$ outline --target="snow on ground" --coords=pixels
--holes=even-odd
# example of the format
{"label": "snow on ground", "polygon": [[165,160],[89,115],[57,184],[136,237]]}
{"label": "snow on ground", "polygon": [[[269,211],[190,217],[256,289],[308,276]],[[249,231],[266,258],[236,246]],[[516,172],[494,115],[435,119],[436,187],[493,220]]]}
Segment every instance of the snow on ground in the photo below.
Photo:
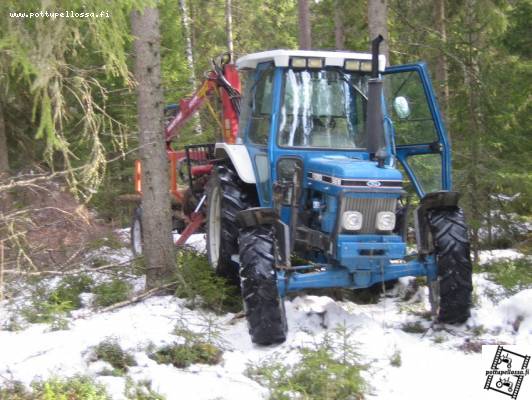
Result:
{"label": "snow on ground", "polygon": [[490,263],[495,261],[510,260],[518,259],[524,257],[524,254],[512,249],[499,249],[497,250],[491,250],[481,251],[479,255],[479,260],[480,264]]}
{"label": "snow on ground", "polygon": [[[269,391],[243,374],[248,365],[269,358],[292,362],[299,347],[312,343],[339,325],[348,326],[357,342],[361,362],[368,365],[368,370],[363,373],[371,385],[369,399],[420,399],[479,398],[482,394],[483,376],[480,353],[466,352],[470,345],[476,343],[504,343],[532,347],[532,288],[498,302],[486,294],[500,292],[501,288],[486,279],[485,274],[475,274],[476,303],[468,323],[461,327],[436,326],[417,315],[429,309],[425,288],[419,289],[419,294],[407,302],[401,299],[411,279],[403,279],[376,304],[360,305],[345,301],[337,301],[325,296],[301,296],[286,302],[289,333],[287,341],[280,346],[260,347],[251,344],[245,320],[232,314],[215,316],[200,310],[188,310],[183,300],[170,296],[150,298],[143,302],[106,313],[79,312],[69,321],[70,329],[63,331],[51,331],[47,325],[37,323],[19,332],[0,331],[0,378],[10,378],[29,383],[37,377],[46,378],[53,375],[70,376],[78,373],[96,375],[107,366],[104,362],[90,362],[90,348],[108,337],[116,338],[123,348],[133,352],[138,365],[130,368],[129,376],[137,381],[149,379],[154,389],[169,399],[211,399],[250,400],[267,398]],[[222,362],[216,366],[194,365],[182,370],[157,363],[148,357],[146,348],[151,344],[157,346],[176,342],[172,332],[178,322],[199,333],[209,317],[214,318],[222,330],[225,350]],[[123,377],[98,376],[98,380],[107,386],[114,399],[122,399],[125,381]],[[482,262],[519,257],[516,251],[506,250],[481,254]],[[400,328],[406,323],[418,321],[427,329],[425,333],[407,333]],[[193,247],[204,250],[204,235],[194,235],[191,239]],[[402,366],[390,366],[390,359],[397,350],[401,353]],[[0,314],[6,312],[5,304],[0,304]],[[521,322],[516,331],[516,321]]]}
{"label": "snow on ground", "polygon": [[[206,235],[204,234],[192,234],[188,239],[186,243],[186,245],[199,252],[205,252],[206,240]],[[174,233],[173,236],[174,241],[178,240],[180,236],[179,234]]]}

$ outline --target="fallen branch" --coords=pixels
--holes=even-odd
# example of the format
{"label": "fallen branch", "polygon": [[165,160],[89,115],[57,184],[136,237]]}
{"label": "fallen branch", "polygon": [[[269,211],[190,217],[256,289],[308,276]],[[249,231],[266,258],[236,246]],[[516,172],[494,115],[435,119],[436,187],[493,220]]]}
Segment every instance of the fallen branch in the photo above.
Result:
{"label": "fallen branch", "polygon": [[120,302],[114,304],[104,308],[98,310],[98,312],[105,312],[112,311],[119,308],[139,302],[143,300],[152,296],[161,291],[169,288],[175,286],[176,282],[173,282],[159,287],[157,287],[149,290],[143,293],[133,297],[130,299]]}
{"label": "fallen branch", "polygon": [[226,322],[230,325],[233,325],[239,322],[239,320],[240,320],[246,317],[246,315],[244,311],[239,311]]}
{"label": "fallen branch", "polygon": [[4,240],[0,241],[0,300],[1,302],[4,298],[4,291],[3,289],[4,285],[4,272],[5,274],[4,267]]}
{"label": "fallen branch", "polygon": [[[43,181],[49,181],[58,177],[65,177],[75,172],[81,171],[87,166],[85,165],[77,167],[70,168],[66,170],[40,174],[22,175],[18,177],[9,177],[0,181],[0,193],[18,187],[35,187],[41,189],[43,188],[36,183]],[[121,153],[122,154],[110,159],[104,161],[108,164],[124,158],[127,155],[135,152],[141,147],[136,147]]]}
{"label": "fallen branch", "polygon": [[88,267],[86,268],[81,268],[73,270],[64,271],[54,270],[50,270],[30,272],[23,271],[15,269],[4,270],[3,273],[6,275],[11,275],[34,276],[60,276],[75,275],[81,273],[99,272],[103,270],[120,267],[129,263],[129,259],[127,262],[107,264],[99,267],[93,268]]}

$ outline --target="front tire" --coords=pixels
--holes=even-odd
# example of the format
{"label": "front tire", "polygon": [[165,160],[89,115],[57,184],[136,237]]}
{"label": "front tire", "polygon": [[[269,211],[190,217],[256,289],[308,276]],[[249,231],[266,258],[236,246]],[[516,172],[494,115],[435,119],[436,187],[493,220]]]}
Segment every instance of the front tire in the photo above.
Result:
{"label": "front tire", "polygon": [[240,271],[241,287],[246,317],[252,342],[261,345],[268,345],[286,341],[287,327],[286,314],[283,300],[280,296],[277,285],[277,281],[272,228],[264,226],[257,226],[241,229],[239,237]]}
{"label": "front tire", "polygon": [[430,229],[433,239],[438,269],[438,277],[439,307],[438,320],[444,323],[459,324],[465,322],[470,316],[470,311],[472,300],[472,264],[470,256],[470,245],[468,235],[468,231],[463,212],[460,208],[455,207],[451,208],[429,210],[427,215]]}

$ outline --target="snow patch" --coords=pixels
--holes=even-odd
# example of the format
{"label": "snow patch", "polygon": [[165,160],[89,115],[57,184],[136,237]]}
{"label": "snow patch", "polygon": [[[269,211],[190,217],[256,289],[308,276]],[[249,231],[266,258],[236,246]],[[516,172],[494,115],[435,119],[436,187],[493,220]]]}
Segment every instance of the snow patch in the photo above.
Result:
{"label": "snow patch", "polygon": [[[198,252],[203,253],[207,252],[206,251],[206,236],[203,232],[199,234],[192,234],[187,240],[185,244],[187,246],[193,249]],[[174,242],[178,240],[179,239],[181,235],[174,232],[173,237]]]}
{"label": "snow patch", "polygon": [[524,254],[516,250],[512,249],[499,249],[495,250],[487,250],[479,252],[479,262],[481,265],[505,260],[511,260],[518,259],[524,257]]}
{"label": "snow patch", "polygon": [[[299,359],[298,349],[316,343],[339,326],[347,327],[357,345],[360,361],[369,367],[363,374],[372,388],[367,398],[384,399],[420,399],[479,398],[483,386],[472,379],[472,374],[482,371],[480,353],[466,354],[461,348],[468,341],[480,341],[531,345],[532,329],[532,289],[524,290],[507,299],[500,287],[486,278],[486,274],[475,274],[474,279],[476,304],[467,323],[461,326],[439,326],[423,319],[421,315],[429,309],[426,287],[420,286],[408,302],[402,300],[403,296],[412,286],[412,278],[404,278],[376,304],[360,305],[347,301],[336,301],[326,296],[301,295],[285,303],[289,328],[288,340],[280,346],[259,347],[250,342],[246,320],[233,313],[219,316],[200,310],[188,310],[185,301],[170,296],[156,297],[108,313],[94,313],[85,308],[75,312],[69,320],[70,330],[50,332],[47,325],[37,323],[20,332],[0,331],[0,377],[10,377],[28,384],[38,377],[45,379],[53,375],[70,376],[78,373],[91,375],[106,386],[114,399],[124,399],[125,378],[97,375],[110,366],[102,361],[90,362],[90,349],[107,338],[115,338],[123,349],[134,354],[137,365],[130,368],[128,376],[135,381],[151,380],[153,389],[169,399],[214,399],[241,400],[266,399],[269,391],[245,375],[246,368],[265,359],[273,359],[291,365]],[[149,349],[177,342],[178,338],[172,334],[177,322],[196,332],[203,332],[206,319],[214,320],[222,331],[224,352],[222,362],[213,366],[197,364],[184,369],[158,364],[149,357]],[[503,259],[514,259],[524,256],[515,250],[498,250],[480,253],[481,264]],[[201,252],[205,251],[204,233],[191,236],[187,244]],[[426,329],[424,333],[408,333],[402,330],[406,322],[417,322]],[[401,353],[401,367],[391,366],[390,359],[397,352]],[[115,252],[116,261],[131,256],[128,250]],[[144,288],[143,277],[133,281],[136,290]],[[91,294],[82,294],[82,304],[90,304]],[[0,312],[8,314],[4,302],[0,307]],[[483,334],[473,332],[483,326]],[[442,385],[442,376],[449,383]],[[129,232],[118,232],[125,237]]]}

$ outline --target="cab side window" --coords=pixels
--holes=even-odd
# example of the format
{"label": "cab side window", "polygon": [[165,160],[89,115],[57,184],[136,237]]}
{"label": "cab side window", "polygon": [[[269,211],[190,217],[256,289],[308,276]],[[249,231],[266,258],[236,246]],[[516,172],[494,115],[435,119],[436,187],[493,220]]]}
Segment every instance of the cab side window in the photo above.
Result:
{"label": "cab side window", "polygon": [[442,190],[443,183],[442,159],[440,141],[435,121],[429,106],[428,99],[422,80],[418,71],[395,72],[385,76],[385,91],[387,96],[388,114],[393,122],[397,155],[399,159],[413,180],[418,184],[421,194]]}
{"label": "cab side window", "polygon": [[404,145],[430,143],[438,142],[438,136],[432,115],[427,102],[427,98],[419,74],[413,71],[411,72],[387,75],[385,88],[387,93],[389,109],[389,114],[392,118],[395,128],[395,137],[396,145]]}
{"label": "cab side window", "polygon": [[270,131],[271,121],[272,104],[273,70],[269,70],[259,74],[258,80],[255,85],[251,109],[251,115],[249,127],[249,137],[250,141],[256,144],[263,145],[267,144]]}

